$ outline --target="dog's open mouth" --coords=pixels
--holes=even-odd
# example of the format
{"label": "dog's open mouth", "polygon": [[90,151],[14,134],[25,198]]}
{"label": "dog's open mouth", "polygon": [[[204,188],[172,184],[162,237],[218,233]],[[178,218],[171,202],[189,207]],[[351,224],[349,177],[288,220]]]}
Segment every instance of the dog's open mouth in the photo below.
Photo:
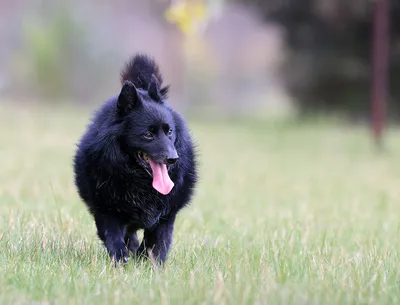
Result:
{"label": "dog's open mouth", "polygon": [[164,195],[168,195],[174,186],[173,182],[170,178],[168,172],[166,164],[156,162],[149,157],[146,153],[140,151],[138,154],[138,158],[142,166],[153,179],[152,185],[154,189],[155,189],[160,193]]}

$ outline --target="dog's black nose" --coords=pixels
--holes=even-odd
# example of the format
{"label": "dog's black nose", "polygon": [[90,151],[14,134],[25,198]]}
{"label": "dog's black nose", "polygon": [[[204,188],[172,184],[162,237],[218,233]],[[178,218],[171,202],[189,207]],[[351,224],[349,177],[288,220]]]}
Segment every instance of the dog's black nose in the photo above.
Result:
{"label": "dog's black nose", "polygon": [[168,158],[167,161],[167,163],[173,165],[171,164],[175,164],[178,159],[179,158]]}
{"label": "dog's black nose", "polygon": [[166,158],[166,163],[171,165],[176,163],[177,159],[178,161],[179,156],[175,148],[173,147],[169,147],[167,151]]}

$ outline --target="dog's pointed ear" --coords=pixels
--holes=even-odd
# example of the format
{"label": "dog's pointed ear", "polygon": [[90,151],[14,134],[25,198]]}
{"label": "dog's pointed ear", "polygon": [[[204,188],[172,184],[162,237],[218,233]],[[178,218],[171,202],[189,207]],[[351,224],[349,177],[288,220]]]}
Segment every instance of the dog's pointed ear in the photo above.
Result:
{"label": "dog's pointed ear", "polygon": [[158,102],[162,102],[160,97],[159,86],[158,81],[155,75],[153,74],[148,87],[148,93],[150,97],[154,100]]}
{"label": "dog's pointed ear", "polygon": [[166,86],[160,89],[160,94],[162,98],[167,99],[168,97],[169,90],[169,86]]}
{"label": "dog's pointed ear", "polygon": [[117,108],[119,114],[121,115],[125,115],[127,114],[140,104],[140,99],[138,94],[137,89],[133,83],[129,81],[125,81],[123,84],[121,91],[118,97]]}

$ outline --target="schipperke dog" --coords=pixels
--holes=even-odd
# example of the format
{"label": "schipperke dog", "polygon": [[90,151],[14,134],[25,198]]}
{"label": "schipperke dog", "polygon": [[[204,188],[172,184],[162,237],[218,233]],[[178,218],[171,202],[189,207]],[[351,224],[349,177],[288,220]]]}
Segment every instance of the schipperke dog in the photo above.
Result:
{"label": "schipperke dog", "polygon": [[[195,148],[184,119],[167,104],[168,86],[163,86],[163,79],[158,66],[152,57],[139,53],[130,59],[121,73],[121,81],[122,87],[120,93],[106,101],[95,115],[79,143],[74,159],[75,182],[80,196],[87,206],[95,221],[98,236],[103,242],[112,260],[116,263],[126,263],[130,254],[139,257],[145,257],[151,255],[160,265],[165,262],[171,245],[174,223],[178,212],[191,200],[198,177],[197,173]],[[140,244],[136,232],[144,228],[143,240]]]}

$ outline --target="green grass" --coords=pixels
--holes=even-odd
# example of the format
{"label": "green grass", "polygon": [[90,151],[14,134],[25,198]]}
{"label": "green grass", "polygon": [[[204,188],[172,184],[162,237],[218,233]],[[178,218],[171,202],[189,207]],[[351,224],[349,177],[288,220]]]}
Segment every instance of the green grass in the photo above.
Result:
{"label": "green grass", "polygon": [[338,123],[257,122],[233,121],[224,123],[192,121],[190,126],[197,141],[200,155],[201,178],[195,198],[190,206],[180,213],[176,223],[173,246],[164,270],[154,271],[148,263],[139,265],[132,262],[124,268],[113,268],[96,234],[94,223],[79,198],[73,185],[72,158],[76,142],[84,130],[89,114],[86,110],[33,108],[25,106],[17,110],[3,105],[0,110],[0,304],[166,304],[397,304],[400,296],[399,276],[400,159],[400,130],[391,129],[387,138],[387,152],[377,153],[373,148],[367,130],[361,127],[350,128]]}

